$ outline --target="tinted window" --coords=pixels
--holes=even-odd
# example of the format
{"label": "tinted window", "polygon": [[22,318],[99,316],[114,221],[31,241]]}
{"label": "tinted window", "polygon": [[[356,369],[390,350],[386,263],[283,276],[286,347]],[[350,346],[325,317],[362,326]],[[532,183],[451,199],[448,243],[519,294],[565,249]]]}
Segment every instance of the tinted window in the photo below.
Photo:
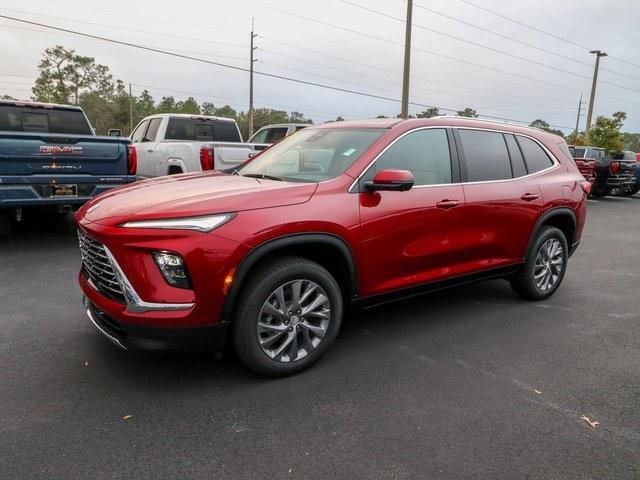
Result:
{"label": "tinted window", "polygon": [[532,140],[526,137],[518,136],[517,139],[525,158],[529,173],[534,173],[546,169],[553,165],[552,161],[539,144]]}
{"label": "tinted window", "polygon": [[575,149],[574,147],[570,147],[565,143],[567,142],[561,142],[557,144],[559,148],[563,153],[569,160],[574,161],[575,158],[573,154],[574,154]]}
{"label": "tinted window", "polygon": [[237,142],[241,142],[242,140],[236,125],[235,122],[223,121],[218,121],[213,123],[214,141]]}
{"label": "tinted window", "polygon": [[298,131],[307,127],[306,125],[302,126],[297,126],[295,127],[295,131]]}
{"label": "tinted window", "polygon": [[267,128],[258,132],[251,140],[252,143],[274,143],[280,140],[286,136],[289,127],[278,127],[276,128]]}
{"label": "tinted window", "polygon": [[505,134],[504,137],[507,144],[508,149],[511,161],[513,177],[519,177],[523,176],[527,174],[526,165],[525,167],[524,159],[516,141],[513,135]]}
{"label": "tinted window", "polygon": [[576,158],[580,159],[585,158],[586,150],[587,149],[581,148],[574,148],[573,153],[573,157]]}
{"label": "tinted window", "polygon": [[459,132],[467,170],[467,181],[472,182],[481,181],[500,180],[512,178],[511,166],[505,141],[501,133],[460,129]]}
{"label": "tinted window", "polygon": [[367,173],[365,181],[372,179],[376,172],[387,169],[401,169],[410,171],[414,175],[415,181],[414,186],[426,185],[445,184],[451,183],[452,179],[450,151],[446,131],[442,129],[426,129],[410,133],[402,137],[388,148],[378,159]]}
{"label": "tinted window", "polygon": [[149,126],[145,135],[142,141],[151,142],[156,141],[157,132],[162,120],[161,118],[155,118],[150,120]]}
{"label": "tinted window", "polygon": [[173,117],[169,119],[165,139],[178,140],[205,141],[221,141],[240,142],[241,140],[235,122],[187,118]]}
{"label": "tinted window", "polygon": [[6,105],[0,105],[0,130],[23,132],[62,133],[85,135],[92,135],[93,133],[89,125],[83,112],[79,110],[74,110],[56,109],[37,107]]}
{"label": "tinted window", "polygon": [[140,143],[142,140],[146,130],[149,123],[149,120],[145,120],[140,124],[138,126],[134,131],[131,136],[131,139],[133,143]]}

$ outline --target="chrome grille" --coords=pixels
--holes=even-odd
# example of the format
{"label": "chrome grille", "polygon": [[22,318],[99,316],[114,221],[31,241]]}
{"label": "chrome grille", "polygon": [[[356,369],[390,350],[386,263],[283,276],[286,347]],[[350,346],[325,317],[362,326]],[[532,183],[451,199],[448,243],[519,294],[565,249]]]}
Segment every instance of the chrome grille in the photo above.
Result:
{"label": "chrome grille", "polygon": [[89,277],[100,292],[111,299],[120,303],[125,304],[125,299],[124,292],[111,261],[105,250],[104,245],[88,236],[80,230],[78,230],[78,236],[84,272]]}

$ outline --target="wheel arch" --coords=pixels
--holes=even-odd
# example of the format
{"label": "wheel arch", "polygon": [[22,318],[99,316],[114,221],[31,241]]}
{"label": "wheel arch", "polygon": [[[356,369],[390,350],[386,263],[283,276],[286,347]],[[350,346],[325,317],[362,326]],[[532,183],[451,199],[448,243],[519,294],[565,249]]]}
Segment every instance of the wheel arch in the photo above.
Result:
{"label": "wheel arch", "polygon": [[345,300],[350,300],[357,296],[357,282],[355,262],[351,249],[346,242],[336,235],[325,233],[306,233],[302,234],[293,234],[270,240],[252,249],[242,260],[234,273],[234,281],[224,301],[222,316],[224,322],[230,323],[233,315],[235,304],[243,283],[253,268],[273,257],[279,255],[290,255],[304,257],[316,262],[325,268],[334,276],[340,287]]}
{"label": "wheel arch", "polygon": [[575,212],[571,209],[567,207],[558,207],[547,211],[540,216],[533,230],[527,246],[526,255],[528,257],[537,236],[541,229],[545,226],[552,226],[560,229],[564,233],[570,252],[575,240],[575,234],[577,227],[577,222]]}

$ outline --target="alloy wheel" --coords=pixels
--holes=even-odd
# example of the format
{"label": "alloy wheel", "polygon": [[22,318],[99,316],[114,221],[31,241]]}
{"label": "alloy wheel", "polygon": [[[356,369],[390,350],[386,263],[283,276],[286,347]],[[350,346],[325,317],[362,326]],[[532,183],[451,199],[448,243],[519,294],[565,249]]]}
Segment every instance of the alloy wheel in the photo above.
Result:
{"label": "alloy wheel", "polygon": [[562,243],[556,238],[550,238],[544,242],[537,254],[534,269],[534,282],[539,290],[545,292],[553,288],[557,283],[562,273],[564,266],[564,255]]}
{"label": "alloy wheel", "polygon": [[264,303],[259,314],[257,326],[257,338],[262,351],[269,357],[274,360],[285,363],[299,360],[310,354],[321,342],[327,331],[331,316],[331,304],[328,296],[322,288],[315,282],[304,279],[299,279],[282,284],[272,292]]}

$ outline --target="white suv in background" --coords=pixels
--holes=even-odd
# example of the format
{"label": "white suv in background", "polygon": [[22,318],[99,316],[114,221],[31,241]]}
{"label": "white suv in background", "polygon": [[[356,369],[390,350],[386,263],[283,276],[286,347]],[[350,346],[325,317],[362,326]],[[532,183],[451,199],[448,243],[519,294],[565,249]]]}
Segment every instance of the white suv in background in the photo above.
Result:
{"label": "white suv in background", "polygon": [[274,143],[296,132],[309,126],[309,124],[289,123],[284,123],[282,124],[273,124],[262,127],[250,138],[249,143],[268,144]]}

